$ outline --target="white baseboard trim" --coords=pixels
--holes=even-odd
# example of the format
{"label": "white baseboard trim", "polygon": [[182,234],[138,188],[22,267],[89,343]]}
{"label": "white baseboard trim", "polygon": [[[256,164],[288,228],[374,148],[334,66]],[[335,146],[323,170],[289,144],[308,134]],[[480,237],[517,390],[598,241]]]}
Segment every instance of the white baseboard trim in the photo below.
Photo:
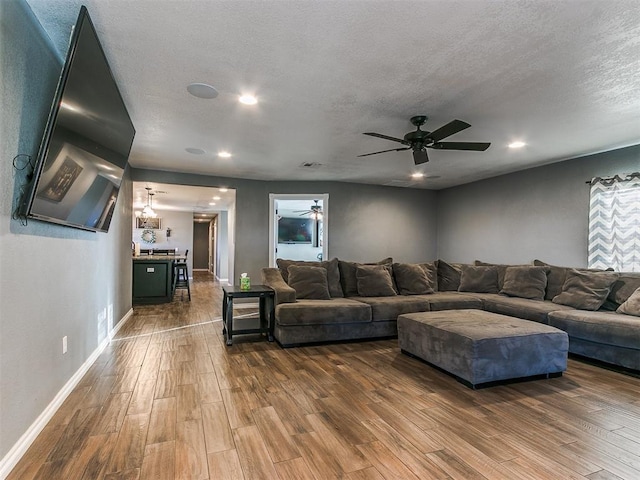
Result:
{"label": "white baseboard trim", "polygon": [[57,394],[50,403],[27,430],[13,446],[0,462],[0,479],[5,479],[13,469],[65,400],[100,355],[109,344],[111,339],[133,314],[133,309],[130,309],[122,318],[103,341],[97,347]]}
{"label": "white baseboard trim", "polygon": [[216,276],[216,277],[218,281],[222,286],[222,284],[226,285],[230,285],[228,279],[229,278],[221,278]]}

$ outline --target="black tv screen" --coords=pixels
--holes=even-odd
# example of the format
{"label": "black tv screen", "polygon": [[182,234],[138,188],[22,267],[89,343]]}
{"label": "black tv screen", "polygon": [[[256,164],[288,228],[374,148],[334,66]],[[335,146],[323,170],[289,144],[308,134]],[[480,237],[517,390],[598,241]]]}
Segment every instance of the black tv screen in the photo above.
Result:
{"label": "black tv screen", "polygon": [[312,243],[313,227],[313,220],[309,218],[288,218],[284,217],[279,219],[278,224],[278,243]]}
{"label": "black tv screen", "polygon": [[108,232],[135,133],[135,130],[87,10],[82,6],[71,39],[68,52],[39,149],[32,180],[23,197],[20,210],[22,216],[92,231]]}

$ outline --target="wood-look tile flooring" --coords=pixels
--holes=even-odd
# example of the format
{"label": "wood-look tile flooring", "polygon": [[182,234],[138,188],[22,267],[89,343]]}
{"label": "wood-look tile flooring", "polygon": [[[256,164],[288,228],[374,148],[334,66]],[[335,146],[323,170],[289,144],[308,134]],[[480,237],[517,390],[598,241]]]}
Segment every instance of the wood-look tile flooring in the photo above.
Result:
{"label": "wood-look tile flooring", "polygon": [[139,307],[58,411],[8,478],[12,479],[217,479],[484,479],[640,479],[640,380],[571,359],[567,373],[561,378],[520,383],[474,391],[420,361],[401,354],[394,340],[286,349],[254,337],[236,337],[233,347],[224,346],[219,319],[222,292],[205,274],[195,276],[191,302],[175,301],[171,305]]}

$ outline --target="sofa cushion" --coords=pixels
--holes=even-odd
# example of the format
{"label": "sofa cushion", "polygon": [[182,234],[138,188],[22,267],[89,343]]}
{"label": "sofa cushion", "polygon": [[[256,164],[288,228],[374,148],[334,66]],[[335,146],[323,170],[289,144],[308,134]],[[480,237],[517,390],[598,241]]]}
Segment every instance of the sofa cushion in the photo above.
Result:
{"label": "sofa cushion", "polygon": [[338,263],[340,280],[343,292],[345,297],[354,296],[358,296],[356,271],[358,265],[387,265],[391,266],[394,260],[390,257],[377,262],[371,263],[364,263],[350,262],[339,260]]}
{"label": "sofa cushion", "polygon": [[396,295],[398,296],[374,297],[352,297],[352,299],[365,303],[371,307],[372,321],[385,321],[396,320],[399,315],[406,313],[411,313],[429,311],[429,306],[428,295],[416,295],[406,296]]}
{"label": "sofa cushion", "polygon": [[275,312],[278,325],[315,325],[338,324],[361,323],[371,322],[371,310],[370,306],[364,303],[349,299],[339,298],[338,299],[322,300],[299,300],[295,303],[287,303],[278,305]]}
{"label": "sofa cushion", "polygon": [[521,265],[499,264],[489,263],[478,260],[474,260],[474,265],[479,266],[495,266],[498,271],[498,290],[501,290],[503,286],[506,272],[506,268],[517,266],[528,266],[526,265]]}
{"label": "sofa cushion", "polygon": [[327,270],[327,279],[329,291],[332,298],[340,298],[344,297],[340,281],[340,273],[338,265],[338,259],[336,258],[326,261],[319,262],[315,261],[303,261],[282,259],[278,258],[276,261],[277,265],[280,270],[284,280],[288,283],[288,267],[292,265],[296,265],[322,267]]}
{"label": "sofa cushion", "polygon": [[283,278],[280,269],[276,268],[263,268],[261,273],[262,279],[262,283],[274,289],[275,293],[275,300],[276,304],[285,303],[292,303],[296,301],[296,291],[288,285]]}
{"label": "sofa cushion", "polygon": [[549,313],[549,324],[567,332],[570,338],[581,339],[601,344],[640,350],[640,318],[633,316],[620,314],[613,312],[576,310],[563,310]]}
{"label": "sofa cushion", "polygon": [[496,294],[479,294],[477,295],[482,301],[484,310],[495,313],[501,314],[545,324],[549,324],[548,315],[551,311],[565,310],[574,310],[574,308],[568,306],[556,304],[550,301],[526,299],[527,298],[512,297]]}
{"label": "sofa cushion", "polygon": [[463,292],[492,293],[498,293],[498,269],[494,266],[481,266],[463,265],[461,269],[461,276],[458,291]]}
{"label": "sofa cushion", "polygon": [[547,280],[547,267],[537,266],[510,266],[505,269],[504,280],[500,293],[505,295],[527,299],[543,300],[545,295]]}
{"label": "sofa cushion", "polygon": [[[564,284],[567,278],[567,272],[572,268],[552,265],[537,259],[533,261],[534,266],[543,266],[548,267],[547,278],[547,287],[545,295],[545,300],[551,300],[562,292]],[[601,269],[595,269],[577,268],[578,271],[587,273],[588,272],[595,272],[612,271],[612,269],[603,270]]]}
{"label": "sofa cushion", "polygon": [[434,292],[432,285],[434,281],[430,277],[431,273],[429,269],[424,267],[420,264],[393,263],[393,274],[395,279],[399,294],[404,295],[428,294]]}
{"label": "sofa cushion", "polygon": [[308,299],[327,300],[331,298],[328,288],[327,275],[326,269],[322,267],[295,265],[290,265],[288,269],[289,284],[296,292],[296,299]]}
{"label": "sofa cushion", "polygon": [[482,309],[483,305],[482,301],[477,295],[455,292],[435,292],[437,293],[421,296],[429,301],[429,310],[434,311],[458,309]]}
{"label": "sofa cushion", "polygon": [[602,309],[614,311],[630,297],[640,286],[640,272],[629,273],[623,272],[619,274],[618,278],[612,287],[605,303],[603,304]]}
{"label": "sofa cushion", "polygon": [[461,275],[461,268],[462,264],[458,263],[449,263],[442,260],[437,260],[437,291],[458,291]]}
{"label": "sofa cushion", "polygon": [[563,286],[563,291],[552,299],[554,303],[566,305],[585,310],[598,310],[602,305],[606,299],[614,282],[617,280],[617,274],[613,273],[597,272],[584,272],[574,269],[570,269],[567,273],[567,278]]}
{"label": "sofa cushion", "polygon": [[618,313],[635,316],[640,316],[640,287],[635,291],[617,310]]}
{"label": "sofa cushion", "polygon": [[391,271],[391,267],[387,265],[358,265],[356,269],[356,275],[358,295],[364,297],[369,296],[373,297],[384,296],[393,296],[397,295],[393,282],[393,277]]}

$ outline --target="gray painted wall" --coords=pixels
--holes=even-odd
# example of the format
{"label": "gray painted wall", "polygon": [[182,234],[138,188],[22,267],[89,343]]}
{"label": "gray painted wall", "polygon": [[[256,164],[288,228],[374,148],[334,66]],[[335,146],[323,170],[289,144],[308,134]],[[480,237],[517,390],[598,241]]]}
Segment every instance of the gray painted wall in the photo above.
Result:
{"label": "gray painted wall", "polygon": [[536,258],[558,265],[585,267],[587,262],[589,187],[585,182],[596,176],[608,176],[640,170],[640,145],[599,154],[582,157],[440,191],[437,199],[438,225],[438,256],[446,260],[464,262],[479,260],[502,263],[527,263]]}
{"label": "gray painted wall", "polygon": [[260,278],[261,268],[268,266],[269,194],[306,194],[329,193],[329,213],[327,221],[329,232],[329,258],[335,257],[355,261],[376,261],[391,255],[397,261],[414,262],[436,259],[436,192],[424,190],[388,187],[336,182],[269,182],[205,176],[148,170],[134,169],[132,173],[134,181],[142,181],[216,187],[225,186],[236,189],[236,253],[234,267],[235,274],[246,271],[253,280]]}
{"label": "gray painted wall", "polygon": [[[108,335],[109,325],[117,323],[131,308],[131,225],[132,183],[125,178],[108,234],[93,233],[30,220],[26,227],[10,217],[24,180],[24,172],[15,172],[10,161],[19,153],[36,155],[61,68],[60,52],[56,52],[26,3],[21,0],[2,0],[0,4],[0,80],[2,110],[0,116],[0,276],[0,460],[4,457],[69,380]],[[62,338],[68,335],[68,354],[62,355]]]}

